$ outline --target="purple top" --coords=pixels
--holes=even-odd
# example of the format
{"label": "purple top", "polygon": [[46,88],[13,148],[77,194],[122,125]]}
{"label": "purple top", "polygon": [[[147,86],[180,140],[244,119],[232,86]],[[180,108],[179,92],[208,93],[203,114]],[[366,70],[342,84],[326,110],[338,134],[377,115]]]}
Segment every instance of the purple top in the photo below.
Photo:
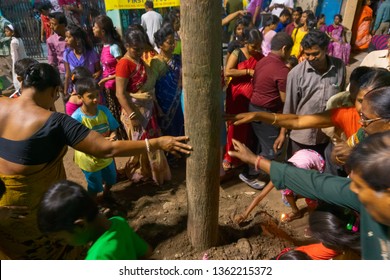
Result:
{"label": "purple top", "polygon": [[64,74],[65,72],[65,68],[64,63],[63,56],[66,46],[65,38],[64,38],[56,33],[54,33],[48,38],[46,42],[48,47],[48,63],[54,67],[56,67],[60,73]]}
{"label": "purple top", "polygon": [[[253,17],[256,9],[256,7],[260,6],[260,10],[262,5],[263,0],[251,0],[247,7],[247,12],[251,13],[251,14]],[[258,18],[260,17],[260,13],[259,12]]]}
{"label": "purple top", "polygon": [[87,68],[92,74],[96,72],[95,68],[95,64],[100,61],[99,60],[98,54],[93,50],[87,50],[86,53],[81,55],[79,59],[76,57],[72,49],[68,48],[66,48],[64,52],[63,60],[69,64],[70,69],[71,73],[74,69],[74,68],[82,66]]}

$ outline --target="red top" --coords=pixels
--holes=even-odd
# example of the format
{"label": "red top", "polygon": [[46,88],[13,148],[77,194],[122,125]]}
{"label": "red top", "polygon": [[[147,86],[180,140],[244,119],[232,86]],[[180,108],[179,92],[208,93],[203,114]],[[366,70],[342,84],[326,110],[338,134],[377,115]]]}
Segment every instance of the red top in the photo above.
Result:
{"label": "red top", "polygon": [[50,27],[50,21],[49,17],[42,14],[41,15],[41,20],[45,34],[45,38],[47,39],[51,36],[52,32],[51,28]]}
{"label": "red top", "polygon": [[256,65],[253,80],[253,93],[250,101],[253,105],[261,107],[266,108],[274,112],[281,112],[283,108],[283,104],[280,97],[279,91],[286,92],[287,75],[290,69],[286,66],[284,61],[280,57],[276,55],[271,52],[268,56],[258,61]]}
{"label": "red top", "polygon": [[329,260],[334,258],[341,254],[341,253],[326,247],[321,243],[316,243],[318,244],[312,244],[304,246],[297,247],[295,250],[301,251],[305,253],[310,256],[313,260]]}
{"label": "red top", "polygon": [[119,77],[128,79],[127,90],[129,92],[134,93],[138,91],[146,81],[147,79],[146,71],[145,66],[142,61],[138,64],[137,64],[130,60],[125,58],[121,58],[117,64],[116,67],[116,77]]}
{"label": "red top", "polygon": [[361,126],[360,121],[359,123],[360,117],[355,107],[342,107],[340,108],[332,109],[331,114],[331,119],[333,124],[338,127],[342,129],[348,139],[351,135],[352,135],[358,131]]}

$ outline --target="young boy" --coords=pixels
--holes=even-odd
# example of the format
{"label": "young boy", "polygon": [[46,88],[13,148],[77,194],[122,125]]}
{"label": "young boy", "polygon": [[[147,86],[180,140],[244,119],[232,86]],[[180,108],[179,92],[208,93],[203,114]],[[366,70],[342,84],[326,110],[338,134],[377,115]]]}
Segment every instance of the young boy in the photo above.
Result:
{"label": "young boy", "polygon": [[[118,122],[114,118],[108,108],[98,105],[99,89],[97,82],[92,78],[80,78],[75,85],[76,92],[82,103],[81,107],[76,110],[71,116],[87,127],[100,133],[108,139],[112,141],[116,141],[116,130],[119,126]],[[96,199],[97,194],[103,191],[103,198],[110,198],[110,187],[116,183],[116,168],[113,158],[97,158],[75,150],[75,162],[82,170],[86,178],[88,185],[88,192]],[[103,180],[105,182],[105,186],[103,189]]]}
{"label": "young boy", "polygon": [[97,205],[91,196],[87,193],[83,187],[71,181],[62,181],[52,186],[44,195],[38,210],[38,226],[40,230],[53,238],[62,240],[71,245],[76,246],[86,245],[92,241],[92,244],[88,251],[85,259],[90,260],[134,260],[148,257],[152,252],[151,247],[141,238],[137,235],[124,218],[117,216],[107,219],[103,214],[99,213]]}

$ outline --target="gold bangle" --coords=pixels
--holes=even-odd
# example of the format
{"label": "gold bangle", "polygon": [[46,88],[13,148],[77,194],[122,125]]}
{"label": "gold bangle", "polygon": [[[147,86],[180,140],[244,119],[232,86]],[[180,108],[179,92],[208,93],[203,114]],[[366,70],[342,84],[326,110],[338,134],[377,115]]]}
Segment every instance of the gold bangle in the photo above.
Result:
{"label": "gold bangle", "polygon": [[341,164],[345,164],[345,161],[340,160],[338,157],[339,156],[335,156],[336,161]]}
{"label": "gold bangle", "polygon": [[271,113],[274,115],[274,119],[272,123],[270,124],[273,125],[276,123],[277,119],[277,114],[275,113]]}
{"label": "gold bangle", "polygon": [[248,75],[248,69],[246,69],[246,75]]}

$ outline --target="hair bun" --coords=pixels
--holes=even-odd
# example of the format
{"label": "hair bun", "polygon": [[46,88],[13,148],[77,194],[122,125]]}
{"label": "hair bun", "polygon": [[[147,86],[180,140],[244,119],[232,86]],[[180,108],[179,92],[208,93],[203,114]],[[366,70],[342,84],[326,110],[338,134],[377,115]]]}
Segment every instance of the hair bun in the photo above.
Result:
{"label": "hair bun", "polygon": [[40,69],[39,70],[39,65],[31,65],[27,70],[25,75],[25,79],[28,83],[33,84],[41,80]]}

